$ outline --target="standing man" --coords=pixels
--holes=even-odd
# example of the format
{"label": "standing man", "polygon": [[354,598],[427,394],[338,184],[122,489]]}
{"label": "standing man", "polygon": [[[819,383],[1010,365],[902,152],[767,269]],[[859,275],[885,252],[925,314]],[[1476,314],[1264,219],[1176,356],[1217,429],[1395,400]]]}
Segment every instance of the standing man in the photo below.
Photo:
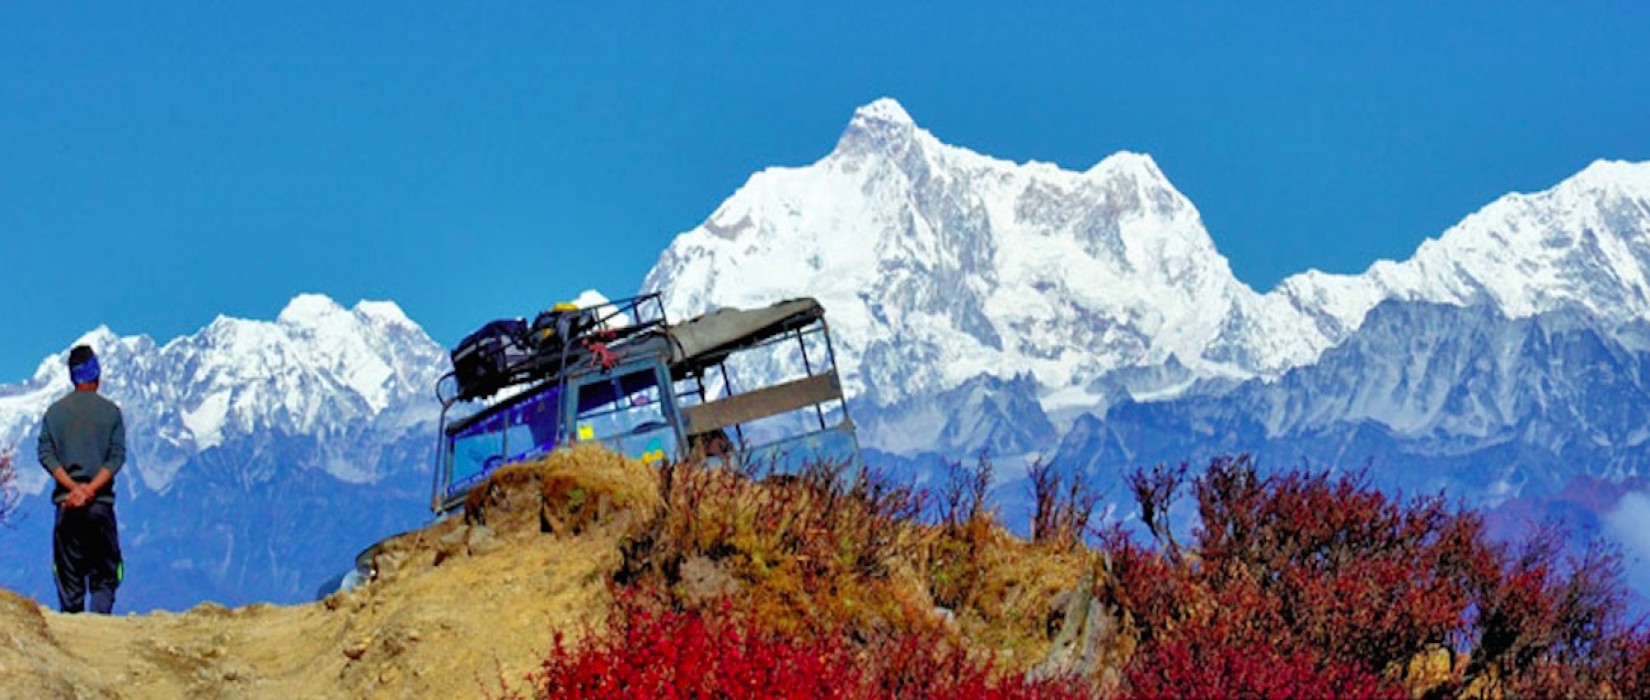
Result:
{"label": "standing man", "polygon": [[82,345],[73,348],[67,359],[74,391],[51,405],[44,416],[39,436],[38,451],[40,462],[56,481],[52,497],[57,506],[53,538],[54,568],[61,612],[78,613],[85,610],[85,596],[89,583],[92,612],[110,614],[123,571],[114,506],[114,477],[125,461],[125,439],[123,419],[119,406],[98,394],[101,370],[92,348]]}

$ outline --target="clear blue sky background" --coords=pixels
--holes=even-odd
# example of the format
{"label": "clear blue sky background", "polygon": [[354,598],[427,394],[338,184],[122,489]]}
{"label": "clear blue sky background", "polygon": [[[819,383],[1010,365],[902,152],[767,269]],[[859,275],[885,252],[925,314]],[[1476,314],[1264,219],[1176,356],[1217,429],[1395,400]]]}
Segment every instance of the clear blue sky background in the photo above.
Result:
{"label": "clear blue sky background", "polygon": [[1506,191],[1544,189],[1600,157],[1650,160],[1650,14],[1645,3],[1074,3],[849,3],[647,3],[281,3],[6,4],[0,17],[0,382],[25,378],[42,358],[98,324],[163,341],[197,329],[219,314],[271,319],[295,293],[321,291],[348,305],[361,298],[394,299],[445,344],[491,316],[523,314],[592,286],[612,295],[631,293],[673,235],[696,225],[753,172],[769,165],[803,165],[828,153],[857,104],[892,95],[941,139],[1004,158],[1045,160],[1081,170],[1119,148],[1149,152],[1196,205],[1239,276],[1262,291],[1306,267],[1355,273],[1379,257],[1407,257],[1418,243]]}

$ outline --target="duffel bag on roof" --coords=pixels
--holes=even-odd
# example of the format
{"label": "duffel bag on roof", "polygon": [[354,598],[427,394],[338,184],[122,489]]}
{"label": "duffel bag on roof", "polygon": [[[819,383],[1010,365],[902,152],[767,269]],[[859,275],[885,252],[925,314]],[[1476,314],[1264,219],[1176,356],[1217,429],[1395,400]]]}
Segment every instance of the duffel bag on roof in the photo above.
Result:
{"label": "duffel bag on roof", "polygon": [[459,391],[458,398],[464,400],[486,397],[504,387],[512,368],[530,359],[532,352],[529,342],[528,327],[524,319],[503,319],[490,322],[464,338],[450,354]]}

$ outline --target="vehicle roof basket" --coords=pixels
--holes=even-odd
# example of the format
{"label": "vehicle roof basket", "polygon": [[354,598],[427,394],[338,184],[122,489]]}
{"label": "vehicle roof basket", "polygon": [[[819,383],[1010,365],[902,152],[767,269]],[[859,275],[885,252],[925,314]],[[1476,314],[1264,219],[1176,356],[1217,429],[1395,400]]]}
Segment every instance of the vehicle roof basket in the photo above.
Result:
{"label": "vehicle roof basket", "polygon": [[500,352],[498,359],[502,367],[481,386],[465,386],[460,382],[457,367],[441,377],[436,386],[437,397],[444,411],[460,401],[490,398],[506,388],[552,379],[605,353],[620,349],[629,341],[667,324],[662,299],[657,292],[607,301],[590,307],[566,309],[554,308],[540,313],[531,328],[520,322],[525,337],[510,338],[511,352]]}

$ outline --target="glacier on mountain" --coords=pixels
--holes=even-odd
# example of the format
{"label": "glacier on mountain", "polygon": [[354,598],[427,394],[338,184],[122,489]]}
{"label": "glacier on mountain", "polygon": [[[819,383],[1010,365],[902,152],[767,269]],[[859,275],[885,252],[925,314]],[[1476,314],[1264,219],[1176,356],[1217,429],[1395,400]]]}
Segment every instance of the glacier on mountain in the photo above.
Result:
{"label": "glacier on mountain", "polygon": [[[805,293],[823,301],[842,352],[846,384],[862,400],[878,406],[953,388],[982,373],[1006,379],[1027,370],[1037,379],[1044,399],[1088,407],[1105,400],[1107,375],[1136,368],[1183,367],[1196,377],[1267,377],[1312,359],[1334,339],[1317,331],[1287,297],[1259,295],[1236,279],[1205,230],[1194,206],[1170,184],[1148,155],[1117,153],[1079,174],[1044,163],[1013,164],[942,143],[913,122],[896,102],[884,98],[858,110],[832,153],[807,168],[770,168],[754,176],[701,225],[676,238],[644,281],[643,290],[663,293],[669,313],[679,318],[722,305],[751,306]],[[1130,389],[1146,394],[1185,384],[1188,377],[1137,372]]]}
{"label": "glacier on mountain", "polygon": [[[982,375],[1006,379],[1029,371],[1042,409],[1062,423],[1082,413],[1102,415],[1114,404],[1222,393],[1248,380],[1275,381],[1352,337],[1372,308],[1388,300],[1483,306],[1512,319],[1579,307],[1623,343],[1634,340],[1615,331],[1647,317],[1650,244],[1650,165],[1600,161],[1546,192],[1506,195],[1424,245],[1407,262],[1379,261],[1362,275],[1297,274],[1263,295],[1236,279],[1190,202],[1173,187],[1149,156],[1124,151],[1078,173],[1045,163],[1010,163],[942,143],[890,98],[857,109],[833,151],[812,165],[758,172],[696,228],[676,236],[644,281],[643,291],[660,291],[677,318],[721,305],[751,305],[805,293],[822,299],[840,349],[848,389],[862,406],[869,434],[901,452],[916,449],[913,435],[932,435],[938,427],[920,406]],[[1410,417],[1386,416],[1401,431]]]}

